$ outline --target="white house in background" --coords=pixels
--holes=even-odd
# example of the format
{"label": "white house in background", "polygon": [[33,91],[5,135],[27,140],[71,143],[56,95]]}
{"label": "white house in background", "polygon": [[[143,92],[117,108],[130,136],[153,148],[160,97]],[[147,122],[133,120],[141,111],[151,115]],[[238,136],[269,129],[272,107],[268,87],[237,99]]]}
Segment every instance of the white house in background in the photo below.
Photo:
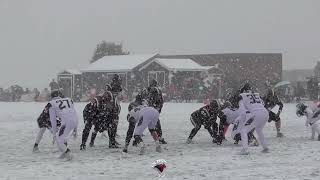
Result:
{"label": "white house in background", "polygon": [[68,97],[72,97],[75,99],[79,99],[79,101],[81,97],[82,87],[83,82],[82,81],[82,72],[78,70],[74,69],[67,69],[59,73],[57,78],[59,83],[59,85],[63,90],[64,95]]}
{"label": "white house in background", "polygon": [[209,66],[202,66],[190,59],[180,59],[156,58],[151,61],[147,63],[139,69],[140,72],[144,74],[147,79],[149,84],[150,80],[155,79],[158,81],[161,86],[163,86],[166,84],[171,84],[172,82],[172,78],[178,76],[184,76],[189,78],[192,77],[200,77],[205,75],[201,74],[206,72],[211,68],[213,67]]}
{"label": "white house in background", "polygon": [[[67,96],[75,97],[78,92],[79,86],[81,90],[79,94],[83,94],[91,88],[103,89],[107,83],[110,83],[114,74],[118,74],[122,79],[123,86],[128,95],[140,88],[148,86],[151,79],[156,79],[161,87],[167,87],[170,85],[175,85],[182,89],[191,88],[186,86],[198,86],[191,83],[187,84],[186,82],[202,80],[206,78],[213,83],[213,89],[219,87],[219,97],[221,97],[221,87],[226,88],[232,87],[237,88],[239,84],[243,79],[250,80],[258,85],[263,90],[265,79],[273,79],[276,83],[281,79],[282,69],[282,54],[278,53],[262,54],[257,53],[225,54],[206,54],[184,55],[160,55],[155,53],[153,54],[134,54],[114,56],[106,56],[90,64],[79,71],[67,70],[58,74],[58,79],[67,91]],[[217,63],[220,67],[216,67]]]}

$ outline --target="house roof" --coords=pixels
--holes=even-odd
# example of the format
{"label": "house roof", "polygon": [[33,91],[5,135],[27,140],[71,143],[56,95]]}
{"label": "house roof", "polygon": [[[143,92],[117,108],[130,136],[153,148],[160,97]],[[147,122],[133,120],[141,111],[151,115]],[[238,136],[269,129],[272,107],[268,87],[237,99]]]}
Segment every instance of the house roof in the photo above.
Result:
{"label": "house roof", "polygon": [[89,65],[88,67],[81,70],[83,72],[125,72],[133,70],[136,67],[142,64],[148,60],[153,58],[158,54],[141,54],[137,55],[133,54],[135,55],[124,55],[110,56],[106,56]]}
{"label": "house roof", "polygon": [[[154,60],[149,63],[155,62],[162,66],[163,67],[171,71],[204,71],[209,69],[213,67],[211,66],[202,66],[190,59],[171,59],[159,58],[155,58]],[[142,69],[148,66],[150,64],[148,63],[144,67],[140,68]]]}
{"label": "house roof", "polygon": [[73,74],[77,75],[82,74],[79,70],[75,69],[67,69],[63,71],[58,74],[67,74],[65,73],[69,74]]}
{"label": "house roof", "polygon": [[283,70],[282,76],[282,80],[284,80],[292,82],[304,81],[308,81],[307,77],[310,77],[314,75],[313,70],[314,69],[296,69],[294,70]]}

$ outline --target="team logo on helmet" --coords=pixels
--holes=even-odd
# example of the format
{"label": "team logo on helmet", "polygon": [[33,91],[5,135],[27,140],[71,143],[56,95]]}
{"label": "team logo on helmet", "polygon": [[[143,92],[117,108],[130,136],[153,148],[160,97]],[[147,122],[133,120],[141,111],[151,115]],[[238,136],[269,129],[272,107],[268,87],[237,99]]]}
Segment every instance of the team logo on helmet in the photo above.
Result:
{"label": "team logo on helmet", "polygon": [[160,177],[164,177],[165,175],[165,171],[167,167],[166,164],[167,162],[163,159],[159,159],[155,161],[152,163],[152,168],[156,170],[159,176]]}

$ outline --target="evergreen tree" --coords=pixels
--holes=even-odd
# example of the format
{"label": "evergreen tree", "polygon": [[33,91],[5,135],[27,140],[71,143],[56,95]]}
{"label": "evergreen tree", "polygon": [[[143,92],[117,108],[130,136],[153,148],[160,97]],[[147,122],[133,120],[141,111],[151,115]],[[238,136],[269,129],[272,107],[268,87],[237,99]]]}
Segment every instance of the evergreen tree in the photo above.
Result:
{"label": "evergreen tree", "polygon": [[94,52],[94,54],[90,61],[90,63],[92,63],[105,56],[118,55],[126,55],[130,53],[125,51],[124,52],[122,43],[118,44],[114,42],[110,42],[102,41],[102,42],[98,44]]}

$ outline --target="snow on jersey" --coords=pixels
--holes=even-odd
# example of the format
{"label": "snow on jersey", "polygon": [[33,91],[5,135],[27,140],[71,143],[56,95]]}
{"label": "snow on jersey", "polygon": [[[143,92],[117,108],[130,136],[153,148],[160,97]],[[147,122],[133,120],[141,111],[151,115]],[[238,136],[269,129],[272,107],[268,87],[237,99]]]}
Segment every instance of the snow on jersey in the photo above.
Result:
{"label": "snow on jersey", "polygon": [[[261,98],[259,94],[260,93],[241,93],[240,95],[242,98],[243,99],[239,102],[241,103],[241,101],[244,108],[251,112],[258,109],[265,109],[263,100]],[[241,104],[238,105],[242,106],[241,105]]]}
{"label": "snow on jersey", "polygon": [[129,113],[130,117],[133,117],[135,120],[136,121],[139,119],[140,113],[141,110],[147,107],[146,105],[139,105],[131,109],[131,111]]}
{"label": "snow on jersey", "polygon": [[56,123],[55,124],[56,117],[60,118],[61,120],[61,124],[64,124],[68,122],[69,121],[77,122],[77,115],[75,110],[73,101],[69,98],[61,98],[57,97],[59,98],[53,98],[50,102],[51,107],[50,107],[49,111],[50,115],[50,119],[52,124],[52,128],[53,132],[57,132]]}

